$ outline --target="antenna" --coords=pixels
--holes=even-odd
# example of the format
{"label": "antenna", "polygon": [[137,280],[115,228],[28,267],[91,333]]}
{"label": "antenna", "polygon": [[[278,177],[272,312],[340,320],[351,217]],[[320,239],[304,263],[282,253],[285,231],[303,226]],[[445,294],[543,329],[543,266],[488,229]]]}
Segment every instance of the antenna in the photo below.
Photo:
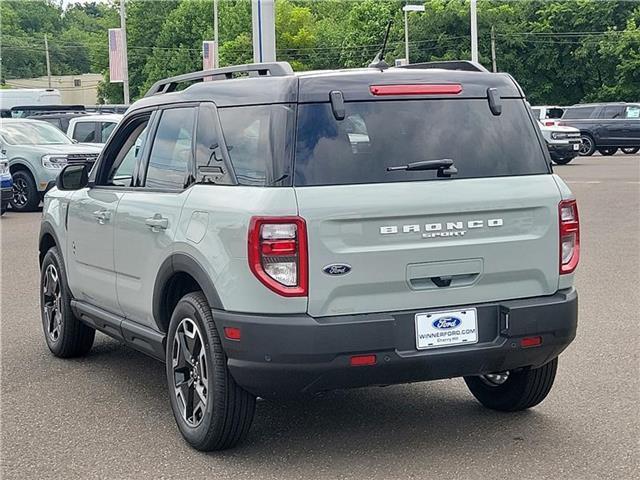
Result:
{"label": "antenna", "polygon": [[386,49],[391,26],[392,24],[392,18],[388,21],[387,25],[382,47],[368,66],[371,68],[378,68],[382,70],[389,68],[389,66],[384,60],[384,56]]}

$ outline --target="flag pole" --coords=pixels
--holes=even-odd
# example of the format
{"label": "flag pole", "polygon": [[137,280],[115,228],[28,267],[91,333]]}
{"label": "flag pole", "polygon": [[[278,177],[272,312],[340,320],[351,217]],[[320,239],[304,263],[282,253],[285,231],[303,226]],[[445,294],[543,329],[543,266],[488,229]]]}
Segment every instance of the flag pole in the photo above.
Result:
{"label": "flag pole", "polygon": [[122,46],[123,78],[123,90],[124,104],[128,106],[130,102],[129,91],[128,64],[127,48],[126,29],[126,13],[125,0],[120,0],[120,9],[121,31]]}

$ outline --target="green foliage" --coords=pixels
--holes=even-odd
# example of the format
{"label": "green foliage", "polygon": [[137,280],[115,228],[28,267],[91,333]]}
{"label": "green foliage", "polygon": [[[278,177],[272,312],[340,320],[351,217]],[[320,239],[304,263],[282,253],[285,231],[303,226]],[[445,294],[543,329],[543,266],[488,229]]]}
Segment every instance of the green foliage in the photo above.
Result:
{"label": "green foliage", "polygon": [[[628,1],[563,0],[478,0],[479,59],[486,67],[491,65],[490,30],[495,27],[498,70],[511,73],[521,83],[531,103],[562,104],[602,100],[638,100],[640,96],[640,4]],[[58,0],[3,0],[0,4],[2,19],[2,78],[30,77],[45,75],[44,34],[48,34],[53,74],[103,72],[105,77],[98,92],[109,102],[122,102],[122,85],[109,83],[107,29],[119,27],[119,0],[97,3],[73,4],[63,11]],[[404,0],[276,0],[277,59],[289,61],[296,70],[367,66],[380,48],[387,21],[393,19],[386,57],[387,63],[404,56]],[[130,90],[133,99],[139,98],[154,81],[164,77],[202,68],[201,50],[202,40],[213,40],[213,0],[127,0],[127,26]],[[412,62],[470,58],[469,0],[425,0],[425,13],[409,13],[410,57]],[[220,63],[224,65],[253,62],[250,0],[219,0]]]}

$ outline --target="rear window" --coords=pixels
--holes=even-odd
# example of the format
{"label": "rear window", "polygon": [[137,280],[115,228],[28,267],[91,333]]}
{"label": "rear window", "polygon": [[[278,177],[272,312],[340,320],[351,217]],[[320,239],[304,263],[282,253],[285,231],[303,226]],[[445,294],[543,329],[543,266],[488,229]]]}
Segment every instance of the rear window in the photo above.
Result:
{"label": "rear window", "polygon": [[437,179],[437,171],[386,171],[388,167],[429,160],[452,159],[458,171],[452,178],[475,178],[549,173],[542,147],[523,100],[502,99],[503,111],[498,117],[491,113],[486,99],[450,100],[380,101],[347,103],[345,120],[336,121],[329,103],[303,104],[298,106],[298,118],[294,184],[298,186],[400,182]]}
{"label": "rear window", "polygon": [[586,119],[590,118],[592,113],[595,111],[595,107],[573,107],[565,110],[565,111],[562,117],[564,119]]}

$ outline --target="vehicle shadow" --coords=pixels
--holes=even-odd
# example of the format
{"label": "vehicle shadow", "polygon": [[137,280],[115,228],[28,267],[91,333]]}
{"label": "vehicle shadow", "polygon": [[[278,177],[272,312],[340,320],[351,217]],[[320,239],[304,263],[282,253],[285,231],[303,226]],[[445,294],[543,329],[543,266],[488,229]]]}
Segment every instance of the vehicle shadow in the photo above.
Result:
{"label": "vehicle shadow", "polygon": [[[321,464],[329,459],[341,462],[356,461],[355,455],[372,459],[406,456],[413,449],[426,455],[448,449],[448,456],[463,455],[470,449],[477,455],[494,455],[498,446],[521,445],[523,449],[543,432],[546,437],[558,436],[567,441],[572,435],[553,418],[536,409],[510,414],[491,411],[480,406],[466,389],[461,379],[331,392],[311,398],[277,401],[258,400],[254,422],[247,439],[239,446],[229,451],[207,453],[213,462],[232,465],[242,459],[255,465],[273,468],[273,456],[286,456],[287,468],[303,468],[306,462]],[[127,395],[133,410],[138,403],[162,413],[158,416],[176,435],[165,442],[176,442],[175,448],[191,455],[202,455],[183,444],[174,426],[169,405],[163,364],[108,339],[99,343],[84,360],[93,369],[103,370],[118,381],[111,383],[111,388],[122,388],[122,395]]]}

